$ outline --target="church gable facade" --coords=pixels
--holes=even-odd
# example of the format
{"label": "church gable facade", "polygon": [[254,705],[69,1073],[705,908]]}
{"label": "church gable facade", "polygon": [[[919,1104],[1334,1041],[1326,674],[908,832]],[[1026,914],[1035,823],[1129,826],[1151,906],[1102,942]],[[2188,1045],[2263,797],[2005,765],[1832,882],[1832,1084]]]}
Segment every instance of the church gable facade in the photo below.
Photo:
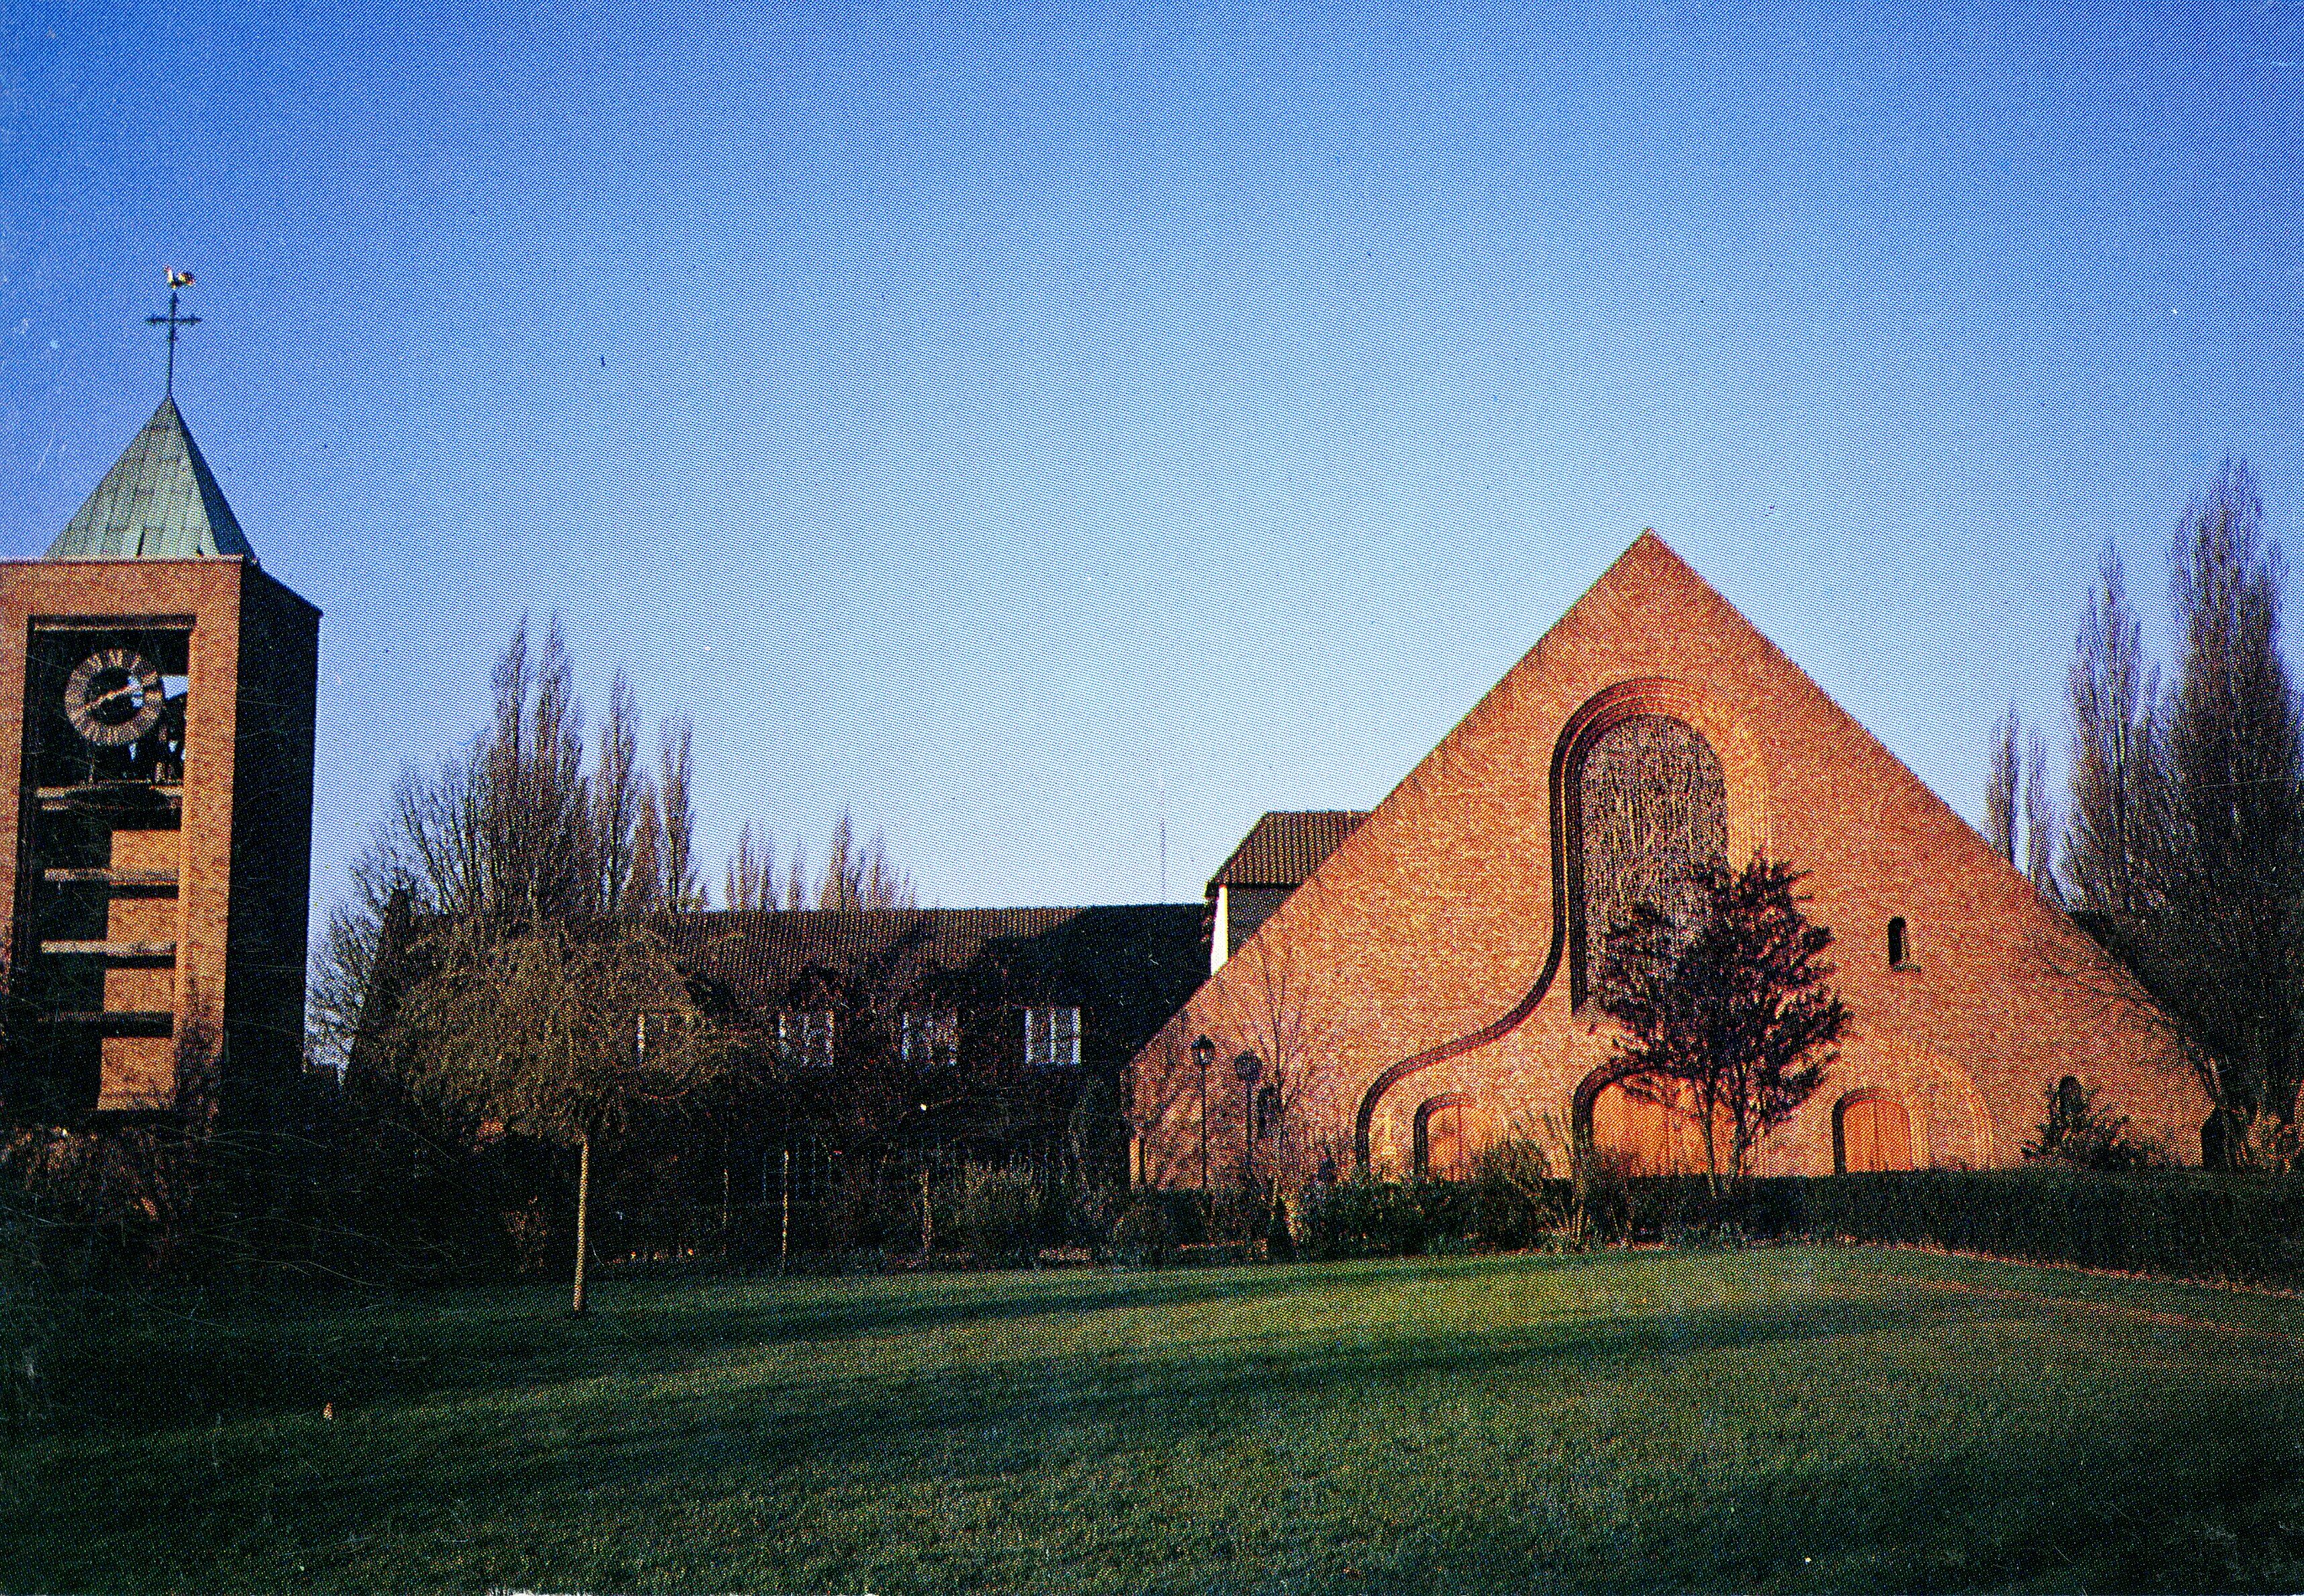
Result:
{"label": "church gable facade", "polygon": [[[1738,865],[1758,852],[1803,869],[1810,918],[1834,930],[1834,984],[1853,1014],[1825,1087],[1758,1151],[1763,1173],[1811,1174],[1876,1168],[1987,1168],[2018,1163],[2051,1088],[2070,1076],[2189,1161],[2208,1106],[2132,984],[2076,926],[1651,533],[1639,538],[1484,699],[1240,946],[1135,1059],[1139,1172],[1162,1185],[1225,1184],[1243,1167],[1308,1175],[1322,1164],[1398,1175],[1453,1172],[1498,1136],[1590,1136],[1638,1168],[1658,1173],[1701,1159],[1662,1112],[1603,1085],[1616,1027],[1591,1000],[1605,931],[1634,901],[1667,893],[1686,859],[1721,854]],[[1232,1061],[1249,1052],[1263,1068],[1248,1092]]]}

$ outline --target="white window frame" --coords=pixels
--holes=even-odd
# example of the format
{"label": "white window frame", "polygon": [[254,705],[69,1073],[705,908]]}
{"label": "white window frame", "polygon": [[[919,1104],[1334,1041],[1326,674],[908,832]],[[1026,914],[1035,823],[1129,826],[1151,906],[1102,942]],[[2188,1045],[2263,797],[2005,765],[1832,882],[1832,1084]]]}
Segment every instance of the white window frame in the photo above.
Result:
{"label": "white window frame", "polygon": [[956,1010],[949,1009],[903,1009],[900,1026],[900,1057],[905,1065],[925,1067],[954,1061],[958,1050],[958,1018]]}
{"label": "white window frame", "polygon": [[1034,1006],[1024,1009],[1025,1059],[1028,1067],[1044,1068],[1078,1066],[1080,1062],[1080,1011],[1078,1006]]}
{"label": "white window frame", "polygon": [[777,1039],[780,1052],[787,1061],[809,1068],[828,1068],[833,1064],[834,1018],[832,1009],[780,1009],[777,1013]]}

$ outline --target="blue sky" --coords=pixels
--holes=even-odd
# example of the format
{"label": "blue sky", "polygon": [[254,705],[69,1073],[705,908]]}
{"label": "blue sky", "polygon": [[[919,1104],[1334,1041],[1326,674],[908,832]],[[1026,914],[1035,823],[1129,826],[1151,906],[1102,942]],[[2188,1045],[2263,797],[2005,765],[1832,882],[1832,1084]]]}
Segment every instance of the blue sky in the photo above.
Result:
{"label": "blue sky", "polygon": [[2250,460],[2286,543],[2304,483],[2303,12],[2289,0],[2164,9],[1944,4],[1868,20],[1802,7],[1094,8],[662,5],[629,11],[0,4],[0,556],[44,550],[159,399],[164,263],[197,271],[177,396],[267,568],[325,608],[315,900],[329,902],[402,764],[435,761],[478,727],[488,665],[521,612],[561,613],[590,705],[623,665],[647,714],[693,716],[705,849],[716,861],[745,820],[816,844],[847,805],[944,905],[1149,900],[1160,893],[1186,898],[1264,808],[1373,805],[1639,532],[1651,526],[1939,792],[1978,816],[1988,728],[2011,700],[2063,746],[2063,679],[2084,589],[2108,537],[2156,626],[2168,535],[2226,452]]}

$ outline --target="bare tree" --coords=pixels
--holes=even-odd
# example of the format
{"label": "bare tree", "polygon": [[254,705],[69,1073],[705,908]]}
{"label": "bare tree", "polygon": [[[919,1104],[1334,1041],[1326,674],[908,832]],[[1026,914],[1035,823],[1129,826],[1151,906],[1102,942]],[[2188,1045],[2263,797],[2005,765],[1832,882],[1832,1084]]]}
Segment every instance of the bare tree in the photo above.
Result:
{"label": "bare tree", "polygon": [[625,896],[625,908],[636,914],[665,908],[664,827],[654,781],[643,773],[636,797],[632,866]]}
{"label": "bare tree", "polygon": [[435,921],[421,947],[426,974],[409,992],[394,1019],[409,1083],[419,1094],[496,1119],[510,1129],[577,1149],[580,1161],[572,1313],[587,1312],[587,1229],[595,1142],[623,1131],[637,1115],[677,1102],[722,1077],[731,1055],[697,1008],[668,949],[650,932],[633,922],[600,919],[578,929],[563,921],[540,921],[510,935],[491,935],[481,920]]}
{"label": "bare tree", "polygon": [[2304,866],[2304,735],[2277,638],[2283,572],[2278,552],[2262,540],[2262,504],[2245,462],[2227,460],[2210,489],[2189,506],[2172,550],[2173,598],[2184,631],[2184,661],[2164,711],[2162,773],[2166,805],[2154,848],[2156,886],[2165,909],[2147,940],[2147,981],[2181,1023],[2201,1083],[2221,1112],[2228,1151],[2240,1148],[2266,1115],[2284,1127],[2293,1124],[2300,1060],[2290,951],[2296,942],[2300,866]]}
{"label": "bare tree", "polygon": [[657,774],[655,786],[661,874],[660,907],[675,912],[704,908],[707,899],[694,860],[694,819],[690,788],[692,722],[684,719],[665,721],[659,727]]}
{"label": "bare tree", "polygon": [[597,898],[603,910],[613,915],[623,910],[633,874],[635,840],[640,797],[647,779],[638,762],[638,710],[632,689],[621,668],[613,677],[607,714],[602,723],[593,790],[592,840],[598,880]]}
{"label": "bare tree", "polygon": [[2047,792],[2046,742],[2040,732],[2036,730],[2029,734],[2024,801],[2025,842],[2024,872],[2037,891],[2053,902],[2061,899],[2054,868],[2059,823],[2056,809]]}
{"label": "bare tree", "polygon": [[556,618],[535,651],[524,617],[492,669],[492,712],[487,728],[469,748],[430,771],[403,770],[367,849],[352,867],[352,891],[332,911],[312,976],[314,1030],[322,1047],[346,1059],[365,1021],[395,903],[403,924],[435,917],[486,922],[492,934],[508,934],[541,921],[655,905],[661,898],[647,853],[652,784],[634,767],[638,715],[630,688],[620,673],[612,688],[597,765],[589,775],[584,767],[580,708],[572,692],[571,667]]}
{"label": "bare tree", "polygon": [[496,919],[522,921],[595,908],[600,876],[592,843],[589,784],[584,773],[581,709],[572,692],[572,671],[556,615],[533,663],[529,658],[525,616],[493,671],[494,725],[476,763],[483,858],[482,912]]}
{"label": "bare tree", "polygon": [[[1259,1160],[1277,1193],[1282,1186],[1309,1178],[1317,1160],[1351,1138],[1321,1117],[1321,1106],[1334,1087],[1335,1050],[1347,1034],[1348,1008],[1338,1001],[1334,972],[1314,969],[1283,937],[1268,933],[1251,938],[1225,967],[1217,984],[1226,1053],[1218,1065],[1227,1068],[1241,1050],[1255,1053],[1263,1068],[1254,1104],[1243,1101],[1244,1130],[1259,1144]],[[1235,1077],[1224,1068],[1224,1097],[1211,1082],[1210,1095],[1221,1105],[1239,1086]]]}
{"label": "bare tree", "polygon": [[765,910],[776,908],[778,898],[774,837],[764,832],[756,848],[750,822],[740,828],[736,850],[729,858],[724,875],[724,906],[730,910]]}
{"label": "bare tree", "polygon": [[857,910],[916,908],[916,895],[909,876],[894,866],[887,857],[884,838],[878,832],[860,846],[855,840],[851,814],[844,809],[835,821],[824,869],[816,890],[816,908],[831,910]]}
{"label": "bare tree", "polygon": [[1986,830],[1987,842],[2004,858],[2015,861],[2017,806],[2021,764],[2020,747],[2020,722],[2012,703],[2005,717],[1995,724],[1986,798]]}
{"label": "bare tree", "polygon": [[783,908],[791,910],[805,909],[813,906],[804,844],[795,843],[787,864],[782,895]]}
{"label": "bare tree", "polygon": [[2144,916],[2150,897],[2148,845],[2156,832],[2157,674],[2144,654],[2139,621],[2126,600],[2122,566],[2116,550],[2108,544],[2102,557],[2098,585],[2089,595],[2068,681],[2073,722],[2070,798],[2061,866],[2065,895],[2074,912],[2103,925],[2132,926]]}

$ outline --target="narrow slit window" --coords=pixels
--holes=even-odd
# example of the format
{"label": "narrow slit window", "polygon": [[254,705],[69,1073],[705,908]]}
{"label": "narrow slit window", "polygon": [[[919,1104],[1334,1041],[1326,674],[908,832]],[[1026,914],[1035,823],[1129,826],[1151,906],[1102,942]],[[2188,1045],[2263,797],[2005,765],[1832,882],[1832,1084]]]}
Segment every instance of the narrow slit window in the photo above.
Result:
{"label": "narrow slit window", "polygon": [[1907,928],[1905,917],[1896,916],[1889,921],[1887,930],[1887,958],[1891,967],[1903,967],[1907,963]]}

